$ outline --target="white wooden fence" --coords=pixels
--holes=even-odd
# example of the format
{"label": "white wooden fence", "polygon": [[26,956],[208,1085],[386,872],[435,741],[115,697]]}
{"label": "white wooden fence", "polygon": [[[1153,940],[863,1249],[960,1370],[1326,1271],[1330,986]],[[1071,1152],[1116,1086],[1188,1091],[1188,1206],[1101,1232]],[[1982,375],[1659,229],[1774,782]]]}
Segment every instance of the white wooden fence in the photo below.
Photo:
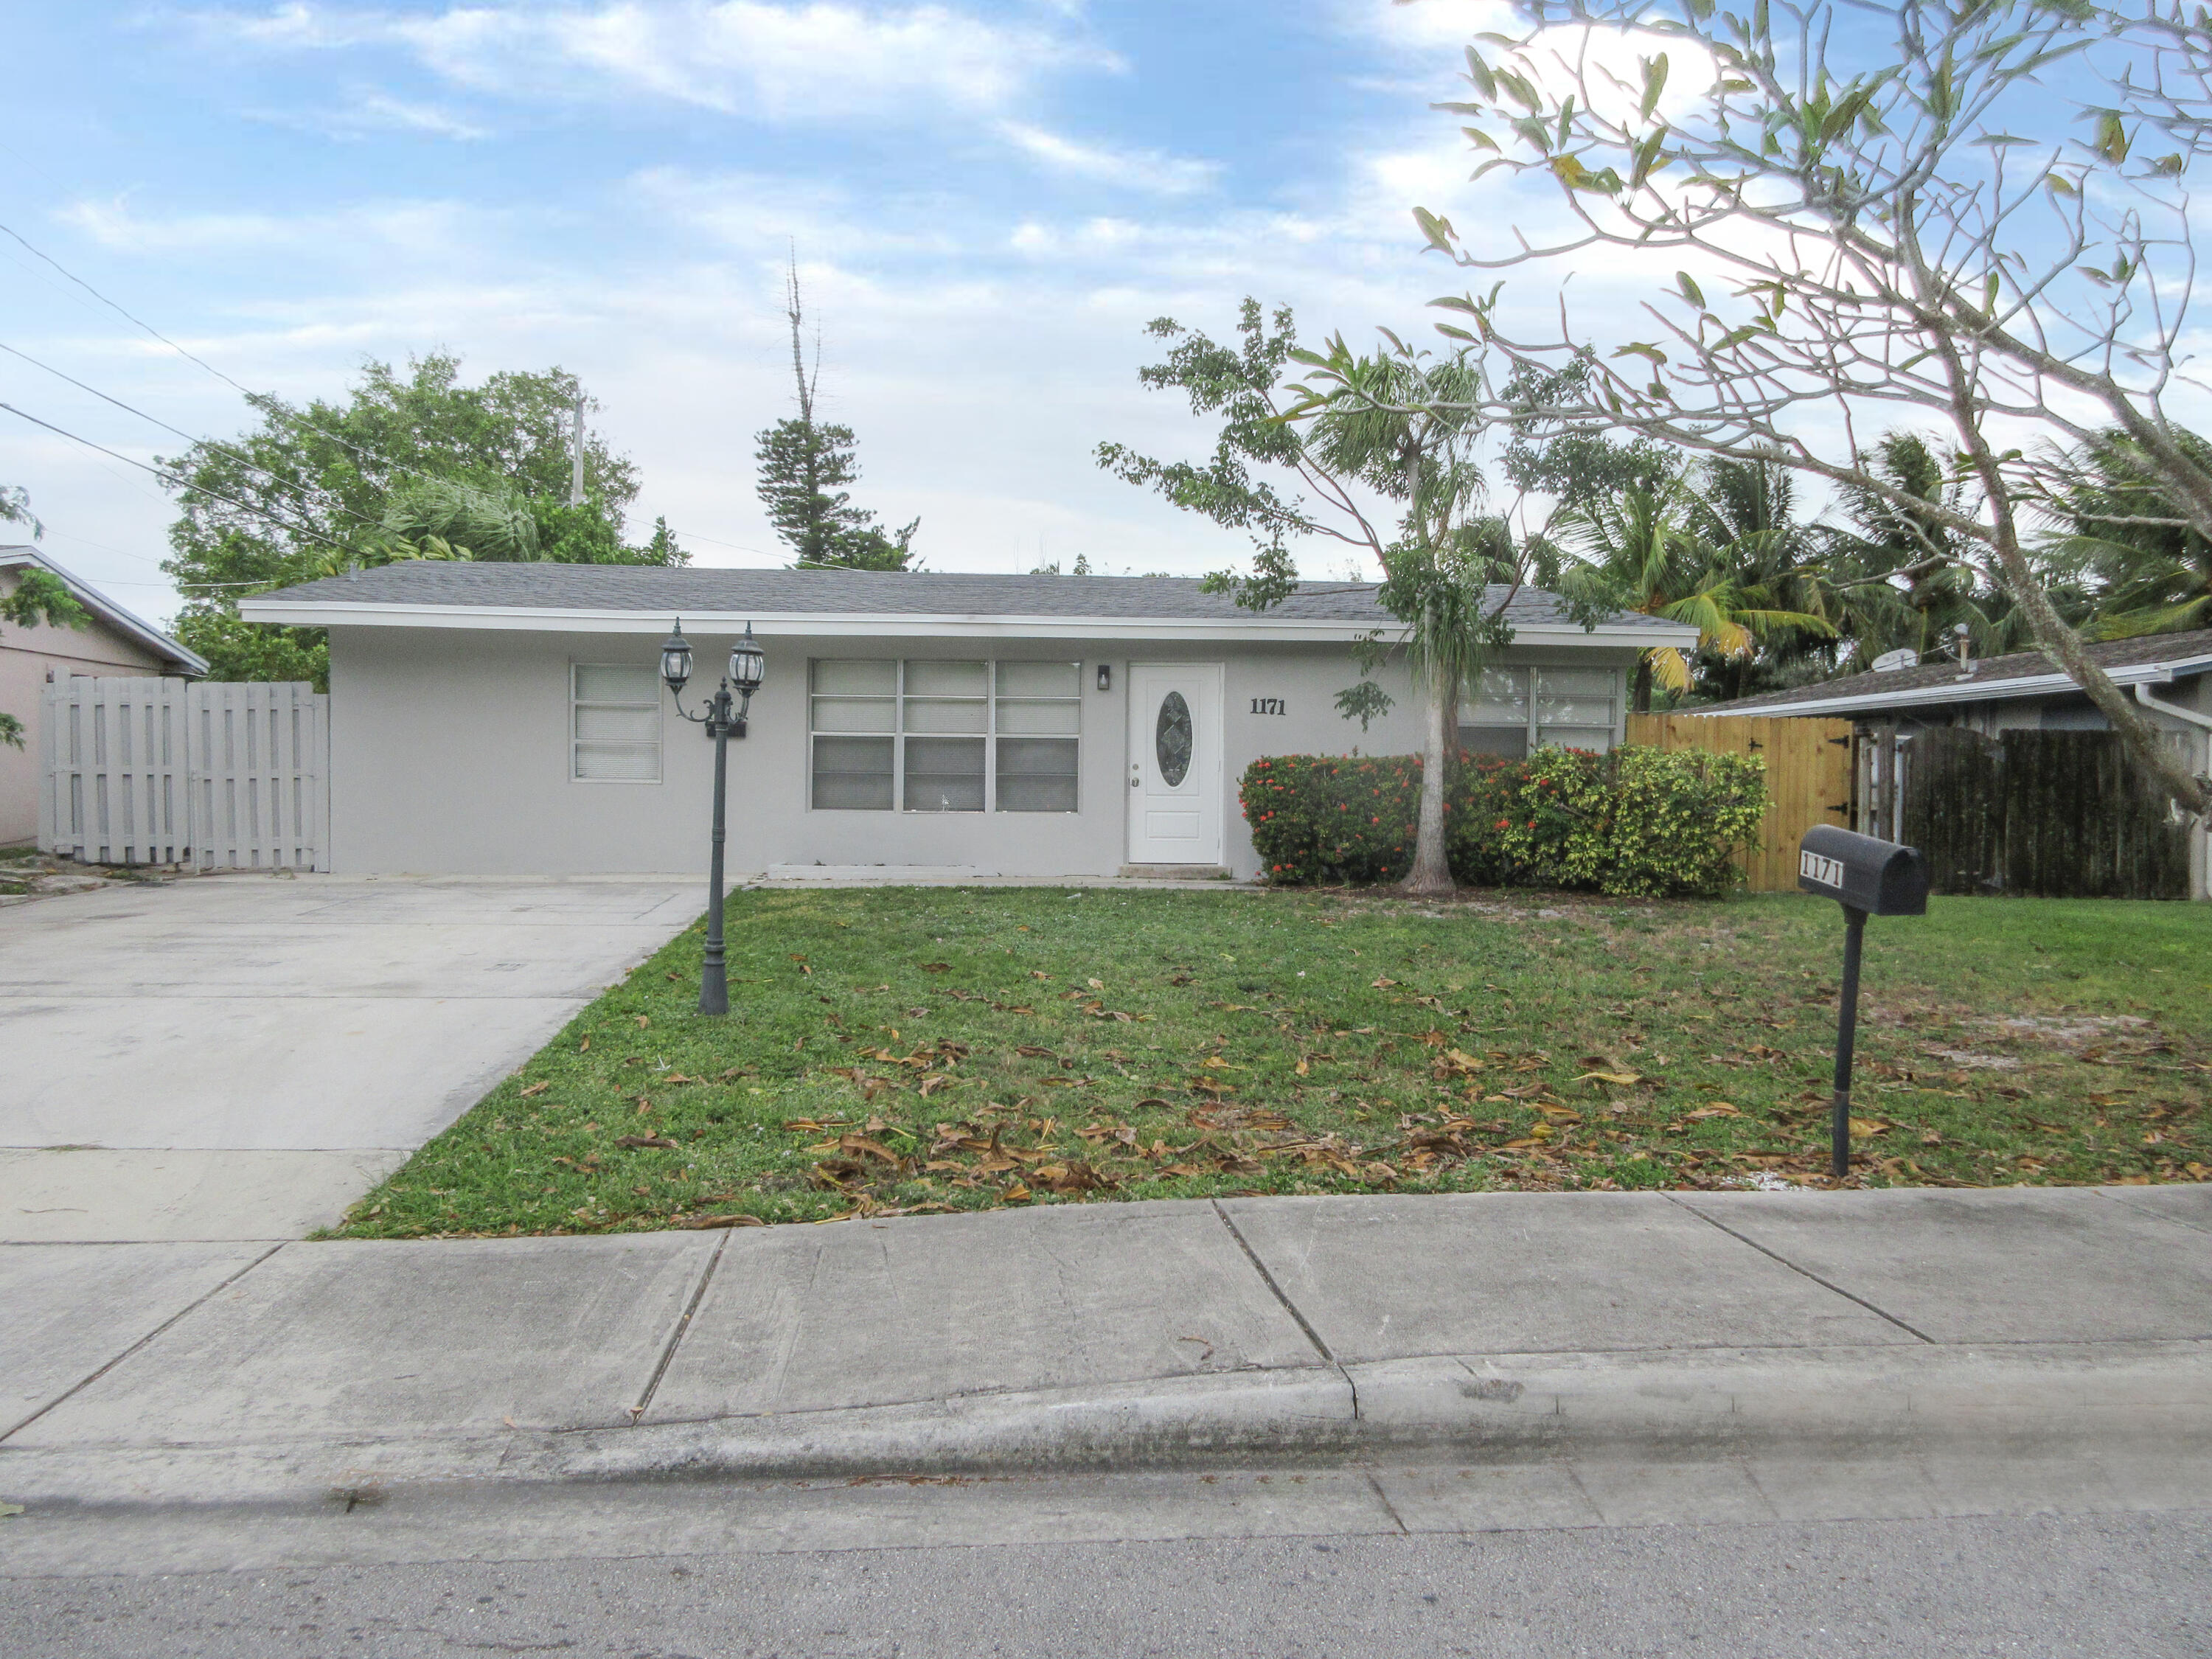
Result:
{"label": "white wooden fence", "polygon": [[306,683],[191,683],[181,679],[76,677],[47,686],[44,703],[39,846],[42,851],[104,864],[184,864],[204,869],[327,867],[327,700]]}

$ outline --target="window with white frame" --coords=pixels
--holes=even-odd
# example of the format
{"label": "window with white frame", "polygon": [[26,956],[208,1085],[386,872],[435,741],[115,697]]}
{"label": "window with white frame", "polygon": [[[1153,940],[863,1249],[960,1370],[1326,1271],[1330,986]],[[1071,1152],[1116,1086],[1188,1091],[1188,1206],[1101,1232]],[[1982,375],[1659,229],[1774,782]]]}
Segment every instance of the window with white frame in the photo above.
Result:
{"label": "window with white frame", "polygon": [[571,664],[571,726],[572,777],[574,781],[659,783],[661,775],[659,683],[653,665]]}
{"label": "window with white frame", "polygon": [[1473,696],[1462,705],[1459,731],[1462,748],[1472,753],[1519,757],[1546,744],[1604,751],[1613,745],[1620,708],[1621,675],[1615,668],[1511,667],[1485,668]]}
{"label": "window with white frame", "polygon": [[817,809],[960,812],[1072,812],[1076,811],[1081,700],[1079,664],[1064,662],[817,659],[811,665],[811,805]]}

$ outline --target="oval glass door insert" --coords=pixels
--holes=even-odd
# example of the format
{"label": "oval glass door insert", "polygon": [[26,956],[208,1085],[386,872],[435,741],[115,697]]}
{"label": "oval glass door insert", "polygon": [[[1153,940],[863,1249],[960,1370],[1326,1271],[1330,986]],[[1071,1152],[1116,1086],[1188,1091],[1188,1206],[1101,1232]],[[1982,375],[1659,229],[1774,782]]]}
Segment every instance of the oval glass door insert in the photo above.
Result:
{"label": "oval glass door insert", "polygon": [[1162,701],[1156,725],[1156,753],[1162,781],[1170,788],[1179,787],[1188,775],[1193,751],[1193,722],[1189,707],[1181,692],[1170,690]]}

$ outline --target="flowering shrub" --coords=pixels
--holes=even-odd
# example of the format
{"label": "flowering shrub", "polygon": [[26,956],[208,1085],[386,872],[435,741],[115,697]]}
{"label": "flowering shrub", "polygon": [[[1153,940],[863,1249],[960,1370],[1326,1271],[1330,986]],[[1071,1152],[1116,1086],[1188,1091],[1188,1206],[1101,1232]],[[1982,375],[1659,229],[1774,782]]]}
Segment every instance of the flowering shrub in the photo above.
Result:
{"label": "flowering shrub", "polygon": [[1286,885],[1326,881],[1366,883],[1395,880],[1410,866],[1416,830],[1422,768],[1417,757],[1353,757],[1290,756],[1255,760],[1243,775],[1239,798],[1267,880]]}
{"label": "flowering shrub", "polygon": [[[1757,836],[1767,805],[1763,763],[1756,758],[1631,747],[1601,754],[1547,747],[1520,761],[1463,756],[1446,806],[1447,853],[1455,879],[1479,885],[1519,884],[1649,896],[1723,894],[1735,884],[1737,853]],[[1421,769],[1417,757],[1279,757],[1255,762],[1245,775],[1240,798],[1267,878],[1279,883],[1389,881],[1408,867],[1415,836]]]}

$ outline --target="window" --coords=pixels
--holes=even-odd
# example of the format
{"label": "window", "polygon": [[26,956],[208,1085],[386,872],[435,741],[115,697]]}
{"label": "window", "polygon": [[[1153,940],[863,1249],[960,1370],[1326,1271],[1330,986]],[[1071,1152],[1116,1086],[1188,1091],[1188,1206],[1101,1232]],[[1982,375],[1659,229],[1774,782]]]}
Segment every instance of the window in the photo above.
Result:
{"label": "window", "polygon": [[1603,751],[1613,745],[1620,696],[1620,673],[1611,668],[1505,667],[1484,669],[1475,696],[1462,706],[1459,732],[1462,747],[1471,753],[1521,757],[1534,747],[1551,744]]}
{"label": "window", "polygon": [[572,780],[657,783],[661,780],[659,684],[654,668],[650,665],[572,664],[571,675]]}
{"label": "window", "polygon": [[1081,697],[1079,663],[819,659],[811,665],[812,805],[817,809],[948,812],[1076,811]]}

